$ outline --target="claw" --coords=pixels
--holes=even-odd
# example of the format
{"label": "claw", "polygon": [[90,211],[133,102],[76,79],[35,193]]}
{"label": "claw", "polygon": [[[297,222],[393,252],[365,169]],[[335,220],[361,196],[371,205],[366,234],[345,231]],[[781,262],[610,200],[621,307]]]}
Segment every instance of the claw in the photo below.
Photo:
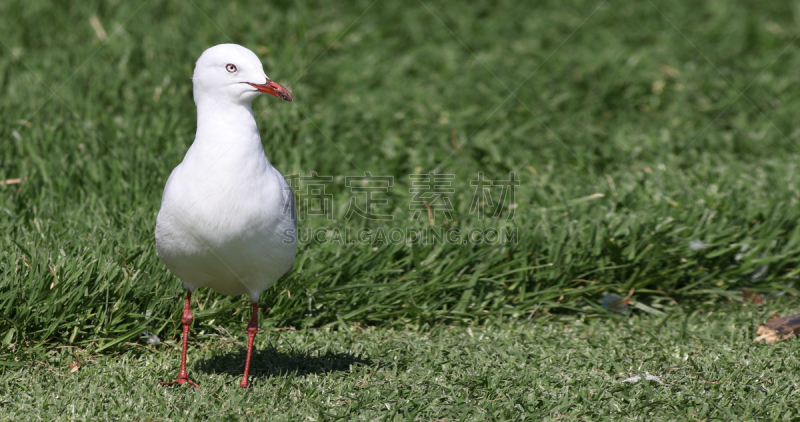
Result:
{"label": "claw", "polygon": [[167,382],[159,381],[159,385],[162,386],[166,386],[171,387],[177,385],[175,384],[179,385],[188,384],[190,388],[199,387],[199,384],[198,384],[192,380],[187,377],[178,377],[172,382]]}

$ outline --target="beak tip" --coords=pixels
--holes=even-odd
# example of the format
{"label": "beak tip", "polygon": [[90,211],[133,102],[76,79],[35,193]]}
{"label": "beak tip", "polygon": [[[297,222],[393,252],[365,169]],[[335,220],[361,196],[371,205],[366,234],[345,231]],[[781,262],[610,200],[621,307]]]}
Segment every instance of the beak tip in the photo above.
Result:
{"label": "beak tip", "polygon": [[268,80],[266,84],[261,84],[246,82],[249,85],[255,88],[258,92],[269,94],[286,101],[293,102],[293,97],[286,88],[272,81]]}

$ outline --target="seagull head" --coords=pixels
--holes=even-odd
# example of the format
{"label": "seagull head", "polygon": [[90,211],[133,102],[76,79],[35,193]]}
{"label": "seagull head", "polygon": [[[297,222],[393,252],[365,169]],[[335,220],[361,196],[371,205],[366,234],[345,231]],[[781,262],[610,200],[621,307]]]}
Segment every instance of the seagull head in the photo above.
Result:
{"label": "seagull head", "polygon": [[205,99],[221,102],[226,102],[242,104],[249,104],[254,98],[263,93],[269,94],[288,101],[293,102],[291,94],[282,86],[267,77],[260,60],[251,50],[236,44],[221,44],[205,50],[196,63],[192,78],[194,91],[195,102]]}

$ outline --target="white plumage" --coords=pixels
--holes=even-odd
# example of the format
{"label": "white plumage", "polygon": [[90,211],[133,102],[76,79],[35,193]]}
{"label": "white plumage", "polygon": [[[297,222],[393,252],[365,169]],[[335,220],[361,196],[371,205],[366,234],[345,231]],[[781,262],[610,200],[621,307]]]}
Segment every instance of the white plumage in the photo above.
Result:
{"label": "white plumage", "polygon": [[[292,102],[292,96],[282,87],[265,76],[261,62],[252,51],[234,44],[224,44],[207,49],[198,60],[192,78],[198,117],[196,138],[181,163],[173,170],[165,186],[155,232],[158,255],[169,269],[185,283],[188,291],[185,312],[189,312],[188,298],[197,287],[207,287],[226,295],[247,294],[254,303],[253,318],[257,318],[257,303],[259,295],[290,270],[296,254],[296,221],[293,195],[281,173],[271,165],[264,152],[251,107],[251,101],[263,92]],[[247,387],[251,339],[243,384]],[[178,375],[177,383],[192,382]],[[188,325],[184,324],[184,343],[188,332]]]}

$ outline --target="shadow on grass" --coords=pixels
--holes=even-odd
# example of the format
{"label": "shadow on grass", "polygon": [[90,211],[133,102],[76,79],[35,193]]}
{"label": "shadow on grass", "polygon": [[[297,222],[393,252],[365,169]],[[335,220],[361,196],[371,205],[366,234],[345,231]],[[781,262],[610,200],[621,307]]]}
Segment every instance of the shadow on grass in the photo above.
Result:
{"label": "shadow on grass", "polygon": [[[279,351],[272,346],[262,350],[254,350],[251,360],[250,375],[254,377],[270,377],[291,374],[303,375],[336,372],[349,370],[351,365],[371,365],[373,361],[347,353],[334,353],[328,352],[322,355],[318,355],[302,352],[288,352]],[[243,371],[247,350],[243,349],[215,355],[197,362],[194,366],[195,370],[206,373],[240,375]]]}

